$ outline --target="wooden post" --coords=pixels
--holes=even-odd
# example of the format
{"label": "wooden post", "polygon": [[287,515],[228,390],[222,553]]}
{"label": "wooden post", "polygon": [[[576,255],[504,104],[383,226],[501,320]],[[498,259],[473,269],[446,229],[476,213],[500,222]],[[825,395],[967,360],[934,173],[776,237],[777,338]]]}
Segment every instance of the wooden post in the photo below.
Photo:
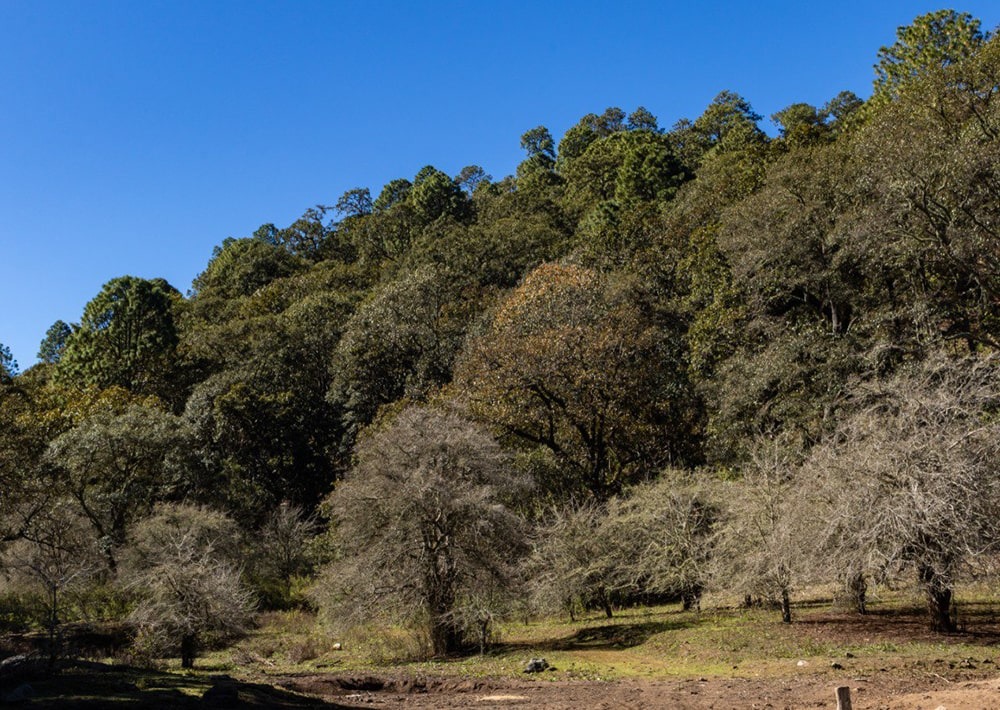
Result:
{"label": "wooden post", "polygon": [[836,688],[837,706],[837,710],[852,710],[852,705],[850,693],[850,688],[846,686]]}

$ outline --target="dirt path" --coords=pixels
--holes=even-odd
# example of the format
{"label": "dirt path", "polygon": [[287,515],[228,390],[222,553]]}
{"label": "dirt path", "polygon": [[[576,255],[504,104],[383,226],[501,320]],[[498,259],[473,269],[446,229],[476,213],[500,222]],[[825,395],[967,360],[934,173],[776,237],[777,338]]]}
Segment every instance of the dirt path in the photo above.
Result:
{"label": "dirt path", "polygon": [[[524,707],[566,710],[585,708],[616,710],[659,708],[702,710],[749,709],[834,708],[836,683],[828,678],[696,679],[669,681],[626,681],[604,682],[563,680],[485,680],[354,677],[313,675],[293,678],[275,678],[271,681],[288,689],[317,696],[352,708],[491,708]],[[1000,707],[1000,679],[965,681],[931,676],[924,680],[889,678],[883,681],[847,679],[841,683],[851,686],[854,710],[987,710]]]}

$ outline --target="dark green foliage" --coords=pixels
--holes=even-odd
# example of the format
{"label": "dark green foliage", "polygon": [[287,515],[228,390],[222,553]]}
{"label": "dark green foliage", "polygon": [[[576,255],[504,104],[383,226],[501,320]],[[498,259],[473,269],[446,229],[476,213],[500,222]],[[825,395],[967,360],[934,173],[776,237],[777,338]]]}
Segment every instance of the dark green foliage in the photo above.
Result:
{"label": "dark green foliage", "polygon": [[86,305],[80,324],[67,340],[57,367],[57,378],[66,383],[79,387],[94,386],[101,388],[118,386],[139,394],[154,394],[171,401],[181,394],[173,391],[171,376],[175,363],[178,334],[175,320],[180,294],[163,279],[146,280],[126,275],[108,282],[97,296]]}
{"label": "dark green foliage", "polygon": [[58,363],[61,358],[66,346],[68,340],[72,333],[71,327],[61,320],[57,320],[46,332],[46,334],[40,345],[37,355],[40,362],[51,364]]}
{"label": "dark green foliage", "polygon": [[18,371],[18,365],[9,348],[0,342],[0,379],[9,379],[15,376]]}
{"label": "dark green foliage", "polygon": [[940,10],[917,17],[912,24],[897,29],[897,41],[893,45],[881,48],[878,53],[878,62],[875,66],[874,96],[880,100],[897,97],[902,89],[910,82],[937,70],[944,69],[973,55],[988,36],[982,33],[979,20],[966,13],[960,13],[953,10]]}
{"label": "dark green foliage", "polygon": [[329,392],[329,402],[344,412],[348,432],[352,438],[359,429],[372,421],[380,408],[403,398],[422,400],[434,390],[450,381],[453,364],[470,323],[476,314],[476,303],[463,292],[463,282],[445,270],[427,265],[388,283],[360,308],[348,323],[335,352],[336,377]]}
{"label": "dark green foliage", "polygon": [[332,355],[355,305],[358,271],[332,262],[325,262],[293,277],[277,280],[244,299],[229,304],[238,307],[235,319],[220,323],[192,323],[186,335],[192,355],[209,364],[212,373],[195,386],[184,415],[194,428],[202,455],[219,480],[212,501],[233,510],[242,522],[262,522],[271,508],[286,499],[311,509],[328,489],[335,474],[336,446],[343,431],[338,409],[324,400],[334,378]]}

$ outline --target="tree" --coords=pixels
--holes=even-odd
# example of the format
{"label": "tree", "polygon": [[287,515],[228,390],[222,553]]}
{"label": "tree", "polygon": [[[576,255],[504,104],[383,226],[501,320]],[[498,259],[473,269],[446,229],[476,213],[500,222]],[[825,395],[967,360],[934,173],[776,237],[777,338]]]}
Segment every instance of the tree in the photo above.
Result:
{"label": "tree", "polygon": [[604,209],[607,202],[614,201],[614,205],[634,211],[640,203],[657,201],[664,202],[672,198],[687,176],[667,137],[652,131],[615,131],[591,141],[583,152],[572,159],[564,161],[560,171],[566,182],[566,192],[563,203],[568,213],[579,218],[596,209]]}
{"label": "tree", "polygon": [[781,138],[788,147],[800,147],[818,144],[823,142],[832,135],[831,129],[826,123],[826,118],[822,111],[807,103],[795,103],[772,115],[772,120],[779,128]]}
{"label": "tree", "polygon": [[992,38],[971,56],[914,81],[897,100],[876,107],[857,136],[856,151],[866,196],[865,209],[854,211],[856,246],[872,279],[882,281],[886,293],[879,316],[887,351],[897,353],[934,347],[937,340],[964,340],[970,352],[1000,344],[1000,318],[995,305],[1000,295],[1000,255],[996,229],[1000,189],[996,174],[1000,149],[1000,105],[996,100],[996,76],[1000,68],[1000,40]]}
{"label": "tree", "polygon": [[68,340],[72,333],[72,328],[62,320],[58,320],[47,329],[44,339],[40,344],[37,356],[40,362],[51,364],[55,364],[59,362],[65,349]]}
{"label": "tree", "polygon": [[49,657],[50,664],[54,664],[61,651],[60,629],[64,602],[63,595],[81,586],[105,568],[89,523],[69,501],[57,501],[30,518],[19,539],[4,552],[2,561],[5,573],[17,584],[39,589],[43,593],[45,615],[42,622],[48,633]]}
{"label": "tree", "polygon": [[839,135],[857,122],[856,120],[865,104],[857,95],[850,91],[842,91],[824,105],[822,109],[821,114],[826,122],[831,128],[835,135]]}
{"label": "tree", "polygon": [[524,133],[521,137],[521,148],[526,151],[529,159],[539,156],[546,158],[550,161],[555,161],[555,143],[548,129],[543,126],[539,126]]}
{"label": "tree", "polygon": [[717,95],[702,114],[693,122],[683,121],[670,133],[677,152],[688,166],[693,168],[699,166],[709,151],[720,152],[730,152],[743,149],[766,140],[766,136],[757,125],[761,118],[745,98],[734,92],[726,90]]}
{"label": "tree", "polygon": [[361,306],[347,324],[334,356],[337,375],[327,399],[344,410],[347,424],[352,435],[373,420],[379,408],[406,396],[419,400],[450,380],[454,360],[460,349],[477,304],[464,291],[464,279],[450,271],[432,266],[424,266],[403,274],[374,293],[369,301]]}
{"label": "tree", "polygon": [[415,176],[412,187],[407,194],[407,202],[412,205],[419,224],[425,226],[442,217],[450,217],[460,222],[466,222],[471,215],[470,207],[467,195],[447,174],[431,166],[426,166]]}
{"label": "tree", "polygon": [[129,618],[139,628],[139,641],[146,644],[149,651],[180,653],[182,668],[192,668],[199,651],[207,642],[235,637],[248,628],[254,605],[253,597],[241,581],[240,558],[240,537],[237,525],[222,513],[189,504],[161,504],[146,518],[136,524],[130,531],[130,543],[123,556],[122,584],[137,597],[137,603]]}
{"label": "tree", "polygon": [[173,397],[171,378],[178,339],[175,321],[175,306],[181,295],[163,279],[146,280],[129,275],[111,280],[104,285],[100,293],[85,306],[80,324],[68,338],[56,371],[58,380],[81,387],[90,386],[102,387],[119,386],[139,394],[156,394],[170,401]]}
{"label": "tree", "polygon": [[308,516],[302,508],[284,501],[275,508],[258,532],[251,547],[252,571],[253,581],[264,598],[261,602],[273,608],[293,605],[297,601],[293,596],[293,579],[311,574],[313,565],[309,553],[309,545],[319,533],[319,524],[314,516]]}
{"label": "tree", "polygon": [[227,240],[221,247],[217,247],[205,270],[193,280],[194,303],[211,298],[227,301],[232,301],[251,295],[277,279],[291,275],[304,269],[306,264],[278,246],[256,238]]}
{"label": "tree", "polygon": [[878,100],[895,98],[908,83],[930,72],[943,69],[972,55],[990,35],[982,33],[979,20],[966,13],[960,13],[953,10],[941,10],[919,16],[910,25],[897,28],[897,41],[889,47],[883,46],[878,53],[878,62],[875,66],[874,97]]}
{"label": "tree", "polygon": [[621,587],[625,576],[622,567],[635,551],[618,538],[603,534],[602,525],[607,517],[607,506],[592,499],[577,505],[572,503],[555,509],[536,530],[532,540],[532,552],[525,562],[525,574],[529,581],[533,606],[548,611],[566,611],[574,622],[579,609],[600,608],[608,619],[613,617],[612,598]]}
{"label": "tree", "polygon": [[660,131],[656,117],[644,107],[640,106],[628,116],[627,125],[628,130],[642,130],[656,132]]}
{"label": "tree", "polygon": [[412,187],[412,183],[408,180],[404,178],[397,178],[386,184],[374,202],[373,207],[376,212],[384,212],[401,203],[406,199]]}
{"label": "tree", "polygon": [[347,218],[365,216],[371,214],[373,210],[373,203],[370,192],[368,188],[354,188],[344,193],[338,200],[335,206],[336,210]]}
{"label": "tree", "polygon": [[956,581],[996,553],[1000,530],[1000,485],[995,474],[995,463],[1000,455],[1000,426],[995,415],[1000,402],[1000,364],[995,357],[953,359],[937,356],[886,381],[859,388],[855,409],[829,441],[813,450],[803,467],[803,479],[817,482],[816,499],[825,502],[817,517],[828,522],[819,537],[825,544],[822,549],[827,566],[882,583],[905,573],[914,574],[926,598],[932,627],[943,632],[957,628],[952,605]]}
{"label": "tree", "polygon": [[0,380],[9,380],[18,374],[18,363],[14,358],[10,350],[7,346],[0,343]]}
{"label": "tree", "polygon": [[286,228],[278,230],[275,235],[276,243],[284,248],[291,254],[311,262],[316,262],[323,258],[334,256],[342,258],[346,256],[337,241],[335,228],[332,222],[325,219],[330,207],[323,205],[317,205],[308,209],[294,222]]}
{"label": "tree", "polygon": [[507,508],[526,485],[513,474],[500,447],[480,428],[454,414],[411,406],[362,437],[356,451],[357,463],[325,503],[332,522],[338,559],[326,569],[319,586],[321,603],[332,620],[347,624],[382,619],[425,623],[435,654],[450,654],[461,650],[470,640],[465,622],[471,605],[479,612],[484,599],[501,600],[516,582],[512,569],[523,547],[522,521]]}
{"label": "tree", "polygon": [[518,189],[533,192],[547,193],[550,189],[558,183],[558,177],[554,171],[556,163],[555,143],[548,129],[543,126],[539,126],[528,131],[522,135],[520,144],[527,154],[527,158],[518,165],[516,171]]}
{"label": "tree", "polygon": [[604,501],[628,483],[648,477],[666,462],[686,463],[697,459],[697,412],[688,389],[677,340],[666,326],[656,322],[627,284],[580,267],[546,264],[535,270],[496,310],[487,326],[470,341],[456,369],[456,383],[476,415],[522,446],[547,448],[557,457],[566,475],[558,496],[585,494]]}
{"label": "tree", "polygon": [[330,356],[357,301],[353,268],[328,260],[290,278],[279,279],[233,305],[232,314],[225,322],[193,328],[184,335],[190,352],[211,362],[212,370],[193,388],[183,415],[195,434],[196,448],[215,482],[206,500],[225,507],[245,525],[257,527],[283,499],[312,511],[329,489],[335,475],[343,427],[339,409],[325,399],[335,374]]}
{"label": "tree", "polygon": [[710,585],[712,559],[723,518],[722,506],[708,486],[699,482],[687,472],[668,471],[655,481],[635,487],[627,495],[612,501],[602,527],[601,535],[614,541],[606,547],[616,551],[620,569],[618,586],[635,591],[669,595],[681,598],[684,610],[699,609],[703,591]]}
{"label": "tree", "polygon": [[57,475],[45,456],[50,440],[70,426],[66,412],[66,400],[73,400],[57,388],[51,386],[44,368],[35,367],[13,379],[0,378],[0,548],[6,543],[23,538],[35,519],[48,510],[57,487],[56,483]]}
{"label": "tree", "polygon": [[154,504],[171,496],[181,496],[191,485],[195,468],[190,458],[192,443],[190,432],[178,417],[157,409],[133,404],[120,413],[103,412],[92,415],[51,442],[47,455],[48,461],[64,473],[62,484],[92,525],[110,568],[115,570],[117,562],[117,549],[124,543],[128,527],[152,509]]}
{"label": "tree", "polygon": [[455,179],[455,183],[470,199],[480,185],[489,185],[492,180],[492,176],[487,173],[483,168],[477,165],[464,166]]}
{"label": "tree", "polygon": [[718,553],[714,559],[713,583],[726,590],[742,592],[748,598],[763,598],[779,606],[784,624],[792,622],[791,597],[797,587],[810,580],[812,558],[810,546],[817,536],[817,515],[806,496],[797,495],[796,473],[798,466],[798,454],[782,439],[757,440],[740,480],[731,483],[724,495],[727,502],[724,524],[720,529]]}
{"label": "tree", "polygon": [[[767,170],[765,183],[754,193],[735,203],[724,213],[715,240],[729,271],[715,289],[733,289],[741,302],[743,321],[738,341],[728,341],[728,351],[706,381],[711,408],[710,439],[720,459],[736,456],[757,433],[795,432],[805,447],[817,441],[831,428],[839,404],[845,399],[848,378],[867,368],[861,355],[865,343],[873,336],[871,315],[883,295],[877,283],[866,279],[866,258],[853,247],[853,220],[861,198],[852,178],[859,169],[850,151],[838,143],[794,150],[775,161]],[[717,328],[703,334],[700,323],[688,332],[711,343],[721,335]]]}

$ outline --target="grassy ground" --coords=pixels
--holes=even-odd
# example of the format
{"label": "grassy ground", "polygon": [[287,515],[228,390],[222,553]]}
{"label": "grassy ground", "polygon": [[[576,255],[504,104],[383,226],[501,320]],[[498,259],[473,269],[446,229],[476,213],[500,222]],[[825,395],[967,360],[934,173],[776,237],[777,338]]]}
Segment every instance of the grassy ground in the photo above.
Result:
{"label": "grassy ground", "polygon": [[300,612],[262,614],[258,628],[234,646],[204,654],[194,671],[182,671],[174,659],[155,672],[115,666],[109,662],[71,665],[58,675],[33,682],[34,707],[204,707],[203,695],[219,691],[240,707],[332,707],[270,686],[291,678],[353,677],[524,680],[523,667],[528,658],[542,656],[556,669],[532,677],[537,682],[566,682],[576,680],[694,680],[806,678],[877,678],[904,686],[908,679],[975,680],[999,676],[995,646],[1000,640],[1000,602],[986,590],[963,590],[960,618],[964,631],[952,635],[930,632],[918,600],[901,593],[886,594],[874,604],[866,617],[835,609],[821,594],[796,606],[794,624],[782,624],[778,612],[766,609],[740,609],[718,600],[704,612],[684,612],[677,606],[622,610],[611,619],[595,614],[572,622],[561,617],[506,625],[500,645],[486,654],[454,659],[414,660],[423,652],[419,637],[400,629],[362,631],[345,638],[335,637],[319,626],[313,616]]}
{"label": "grassy ground", "polygon": [[[259,630],[233,648],[210,656],[206,662],[220,671],[260,676],[323,672],[366,673],[404,672],[429,676],[520,677],[527,658],[542,656],[557,669],[542,676],[548,679],[605,679],[706,677],[760,677],[851,668],[858,674],[881,673],[915,668],[992,671],[996,661],[991,644],[1000,641],[1000,604],[980,590],[970,590],[971,598],[960,610],[965,632],[947,635],[930,632],[918,601],[904,594],[889,594],[874,604],[866,617],[833,609],[829,599],[820,597],[798,605],[793,624],[782,624],[778,612],[766,609],[720,608],[688,613],[675,606],[623,610],[610,620],[597,613],[573,622],[560,618],[506,625],[500,645],[489,653],[460,659],[412,660],[422,650],[418,639],[402,630],[375,630],[341,639],[323,632],[310,616],[299,613],[265,615]],[[332,648],[339,641],[343,650]]]}

